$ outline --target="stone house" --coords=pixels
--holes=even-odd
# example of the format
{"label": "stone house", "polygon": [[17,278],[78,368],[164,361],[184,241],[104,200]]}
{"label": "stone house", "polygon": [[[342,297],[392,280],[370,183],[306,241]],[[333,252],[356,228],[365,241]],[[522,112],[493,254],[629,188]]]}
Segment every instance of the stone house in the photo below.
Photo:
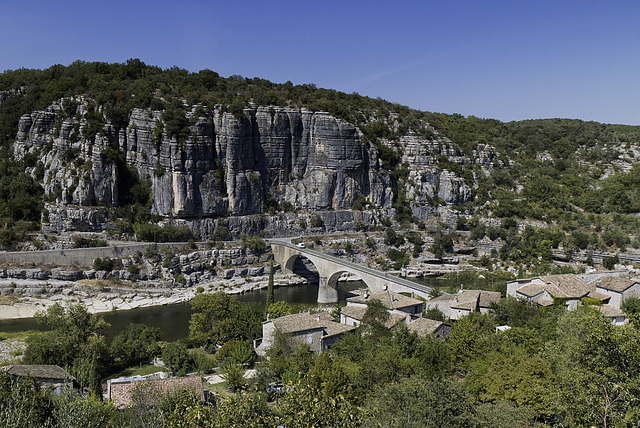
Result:
{"label": "stone house", "polygon": [[421,316],[424,308],[424,301],[403,295],[403,294],[386,291],[372,293],[367,290],[355,296],[347,298],[346,301],[347,307],[354,306],[366,307],[368,302],[375,299],[380,300],[382,303],[388,310],[402,312],[414,316]]}
{"label": "stone house", "polygon": [[595,280],[592,284],[597,292],[610,296],[609,304],[615,307],[620,308],[624,300],[629,297],[640,297],[640,281],[637,279],[627,279],[616,276],[604,276]]}
{"label": "stone house", "polygon": [[406,324],[410,331],[414,331],[420,336],[433,335],[437,337],[446,337],[451,329],[450,325],[438,321],[422,318],[422,313],[425,301],[416,299],[400,294],[386,291],[377,293],[371,293],[367,290],[361,294],[347,299],[347,305],[341,309],[340,319],[340,323],[356,327],[360,325],[366,311],[368,302],[374,299],[380,300],[387,309],[389,316],[385,324],[388,329],[393,330],[401,323]]}
{"label": "stone house", "polygon": [[261,341],[254,341],[254,346],[257,354],[263,356],[266,354],[266,350],[272,346],[277,331],[284,334],[290,335],[292,338],[308,345],[311,351],[315,353],[320,353],[328,348],[340,338],[346,332],[354,329],[355,327],[335,322],[331,316],[325,312],[321,312],[312,314],[307,312],[280,317],[266,321],[262,323],[263,333]]}
{"label": "stone house", "polygon": [[619,272],[602,272],[604,273],[586,275],[582,277],[573,274],[553,275],[522,279],[518,279],[507,284],[507,295],[528,300],[543,306],[549,306],[553,304],[554,298],[564,299],[567,310],[575,310],[583,298],[587,297],[596,299],[605,304],[620,308],[625,298],[632,297],[640,297],[640,279],[628,279],[621,277]]}
{"label": "stone house", "polygon": [[[365,313],[367,309],[367,305],[347,305],[341,309],[340,319],[340,323],[346,325],[356,327],[360,325]],[[408,324],[411,320],[411,315],[397,310],[389,311],[389,316],[384,326],[392,331],[399,323],[404,322]]]}
{"label": "stone house", "polygon": [[432,335],[438,338],[446,338],[449,334],[452,326],[443,322],[426,318],[421,317],[414,320],[407,325],[410,331],[416,332],[418,336],[425,337],[428,335]]}
{"label": "stone house", "polygon": [[0,368],[4,372],[11,376],[14,380],[33,376],[41,383],[43,387],[52,386],[54,393],[59,393],[65,388],[71,388],[75,379],[73,376],[57,365],[9,365]]}
{"label": "stone house", "polygon": [[139,404],[148,406],[152,406],[163,396],[169,393],[185,389],[193,390],[200,398],[200,402],[204,402],[204,391],[200,376],[191,376],[187,377],[177,377],[162,379],[144,379],[126,378],[107,380],[107,389],[105,395],[105,399],[111,401],[116,408],[123,409]]}
{"label": "stone house", "polygon": [[604,304],[596,307],[602,314],[606,318],[610,320],[612,324],[617,325],[622,325],[626,323],[627,319],[625,314],[620,308],[613,305],[608,304]]}
{"label": "stone house", "polygon": [[565,306],[568,310],[575,310],[578,306],[583,298],[587,297],[596,299],[604,303],[608,303],[610,296],[606,294],[596,291],[595,287],[588,284],[582,279],[575,275],[571,274],[561,274],[535,277],[524,279],[518,279],[507,284],[507,295],[533,302],[543,306],[549,306],[553,305],[555,299],[563,299]]}
{"label": "stone house", "polygon": [[500,292],[496,292],[480,290],[460,290],[459,293],[442,295],[430,300],[425,303],[426,309],[438,308],[446,318],[454,320],[474,312],[486,313],[490,310],[491,304],[500,300],[501,296]]}

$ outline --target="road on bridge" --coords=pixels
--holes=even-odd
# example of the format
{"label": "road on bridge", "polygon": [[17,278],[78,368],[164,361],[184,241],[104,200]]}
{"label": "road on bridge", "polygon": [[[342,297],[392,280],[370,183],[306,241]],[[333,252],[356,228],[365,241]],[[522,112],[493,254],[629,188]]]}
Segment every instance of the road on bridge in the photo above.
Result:
{"label": "road on bridge", "polygon": [[[283,246],[310,259],[317,258],[348,268],[347,271],[351,272],[360,277],[372,291],[377,291],[375,285],[367,282],[371,282],[371,277],[381,284],[388,284],[397,291],[402,291],[409,292],[422,297],[428,299],[432,291],[432,288],[406,279],[377,270],[361,264],[355,263],[311,249],[291,243],[291,238],[277,238],[275,239],[268,239],[267,242],[272,245],[274,244]],[[366,277],[370,280],[368,281],[362,277]],[[285,270],[284,265],[281,269]],[[328,277],[332,276],[324,274]],[[322,275],[319,268],[319,273]]]}

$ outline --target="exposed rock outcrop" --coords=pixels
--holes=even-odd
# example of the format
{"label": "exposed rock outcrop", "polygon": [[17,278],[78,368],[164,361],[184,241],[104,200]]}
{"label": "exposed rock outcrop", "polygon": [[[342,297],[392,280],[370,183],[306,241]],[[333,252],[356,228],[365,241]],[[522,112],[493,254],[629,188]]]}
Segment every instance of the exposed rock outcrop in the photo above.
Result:
{"label": "exposed rock outcrop", "polygon": [[[280,107],[245,107],[241,118],[218,107],[210,115],[194,106],[184,119],[188,126],[188,135],[178,135],[169,127],[170,121],[163,112],[133,109],[126,125],[118,130],[113,124],[96,122],[95,116],[103,114],[99,109],[92,113],[89,101],[77,96],[78,107],[74,115],[55,103],[46,110],[23,115],[17,129],[14,153],[17,159],[34,152],[40,160],[39,165],[31,169],[31,174],[44,170],[43,186],[49,202],[49,231],[79,230],[96,231],[104,227],[102,214],[98,215],[95,206],[120,206],[135,199],[145,185],[150,189],[151,213],[166,217],[188,219],[193,230],[212,232],[212,218],[261,214],[275,201],[302,210],[325,212],[323,219],[332,231],[330,211],[350,210],[355,200],[363,195],[367,203],[380,214],[388,215],[394,199],[394,186],[388,172],[384,170],[375,146],[361,142],[358,128],[327,113]],[[495,152],[489,145],[479,145],[476,159],[470,159],[450,141],[435,136],[430,139],[410,134],[393,143],[393,149],[402,154],[402,163],[408,170],[405,193],[415,215],[421,218],[431,215],[437,203],[457,204],[471,201],[471,187],[475,186],[473,175],[459,176],[441,164],[443,157],[449,164],[466,165],[479,164],[484,171],[497,162]],[[264,230],[249,224],[256,220],[242,220],[244,230]],[[282,230],[294,231],[290,224]],[[284,226],[273,223],[274,229]]]}

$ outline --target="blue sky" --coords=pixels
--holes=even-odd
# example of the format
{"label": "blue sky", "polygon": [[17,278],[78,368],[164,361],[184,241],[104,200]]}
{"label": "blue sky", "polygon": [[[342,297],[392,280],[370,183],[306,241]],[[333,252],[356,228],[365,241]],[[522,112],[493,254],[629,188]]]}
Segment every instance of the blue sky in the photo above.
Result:
{"label": "blue sky", "polygon": [[165,68],[176,66],[193,71],[208,68],[223,76],[236,75],[265,78],[275,82],[313,83],[317,86],[384,99],[422,110],[495,118],[505,121],[552,117],[575,118],[609,123],[640,124],[640,1],[518,1],[375,1],[218,1],[214,0],[152,1],[56,1],[4,0],[0,10],[0,70],[24,68],[46,68],[54,64],[67,65],[76,60],[118,62],[137,57],[148,64]]}

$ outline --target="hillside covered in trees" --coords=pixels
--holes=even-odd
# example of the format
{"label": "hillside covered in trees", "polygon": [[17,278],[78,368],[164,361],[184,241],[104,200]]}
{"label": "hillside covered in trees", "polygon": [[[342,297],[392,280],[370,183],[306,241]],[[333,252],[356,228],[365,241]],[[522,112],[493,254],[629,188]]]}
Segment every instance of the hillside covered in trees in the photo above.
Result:
{"label": "hillside covered in trees", "polygon": [[[565,119],[532,120],[504,123],[496,120],[418,111],[385,101],[306,85],[276,84],[260,78],[222,77],[209,69],[194,73],[174,67],[164,70],[134,59],[121,64],[75,62],[68,66],[56,65],[44,70],[12,70],[0,74],[0,211],[0,245],[6,248],[44,247],[46,235],[92,232],[128,239],[213,239],[222,228],[230,238],[267,232],[291,235],[310,233],[310,213],[318,213],[317,231],[338,230],[329,212],[345,212],[339,227],[352,230],[383,229],[390,218],[408,230],[433,220],[472,231],[475,239],[487,235],[492,221],[509,231],[509,224],[526,221],[557,235],[543,238],[569,251],[637,245],[640,170],[635,165],[640,153],[640,128]],[[177,219],[180,230],[163,231],[156,222]],[[307,221],[277,220],[281,213],[297,214]],[[509,255],[515,236],[505,235],[505,258]]]}

